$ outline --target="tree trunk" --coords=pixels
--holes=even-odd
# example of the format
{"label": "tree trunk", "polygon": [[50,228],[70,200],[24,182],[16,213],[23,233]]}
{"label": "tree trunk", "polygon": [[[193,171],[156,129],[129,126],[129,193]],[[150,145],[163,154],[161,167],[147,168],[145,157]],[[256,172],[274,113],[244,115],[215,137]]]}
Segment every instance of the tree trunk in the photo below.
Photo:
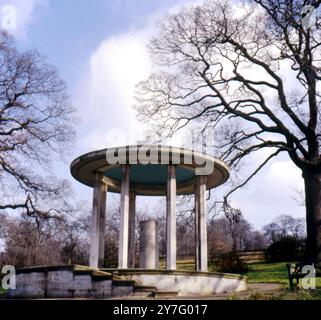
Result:
{"label": "tree trunk", "polygon": [[321,260],[321,172],[303,171],[303,176],[305,184],[306,220],[307,226],[307,242],[306,255],[308,259],[314,259]]}

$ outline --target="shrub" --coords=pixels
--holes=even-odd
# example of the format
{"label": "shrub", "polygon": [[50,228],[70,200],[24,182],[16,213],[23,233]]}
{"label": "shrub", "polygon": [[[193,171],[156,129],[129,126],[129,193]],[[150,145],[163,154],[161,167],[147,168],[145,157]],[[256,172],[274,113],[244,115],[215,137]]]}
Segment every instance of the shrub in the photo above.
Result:
{"label": "shrub", "polygon": [[305,241],[292,236],[287,236],[277,240],[270,245],[266,250],[266,259],[272,262],[295,261],[304,259],[305,245]]}
{"label": "shrub", "polygon": [[247,263],[246,265],[240,258],[237,252],[231,252],[220,256],[216,261],[216,271],[220,272],[233,273],[243,273],[248,271]]}

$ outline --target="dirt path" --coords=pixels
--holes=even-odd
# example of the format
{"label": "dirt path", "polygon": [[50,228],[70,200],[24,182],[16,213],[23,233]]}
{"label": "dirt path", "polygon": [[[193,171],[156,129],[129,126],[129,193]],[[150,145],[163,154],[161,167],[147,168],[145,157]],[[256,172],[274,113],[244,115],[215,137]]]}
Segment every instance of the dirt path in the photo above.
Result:
{"label": "dirt path", "polygon": [[284,285],[276,283],[250,283],[248,284],[247,285],[248,289],[245,291],[253,290],[258,292],[262,292],[271,291],[280,290],[285,287],[284,286]]}

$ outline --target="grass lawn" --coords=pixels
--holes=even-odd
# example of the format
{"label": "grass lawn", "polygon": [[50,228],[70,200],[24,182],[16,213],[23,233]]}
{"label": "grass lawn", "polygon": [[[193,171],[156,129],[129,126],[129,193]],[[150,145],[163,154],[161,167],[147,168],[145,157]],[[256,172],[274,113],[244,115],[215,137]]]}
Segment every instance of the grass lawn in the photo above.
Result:
{"label": "grass lawn", "polygon": [[[286,289],[288,286],[288,277],[287,270],[286,266],[287,262],[270,263],[264,262],[248,263],[249,271],[241,274],[248,277],[248,283],[261,283],[259,282],[268,283],[278,283],[283,284]],[[183,260],[177,260],[177,269],[189,271],[190,270],[195,270],[195,264],[193,259]],[[321,288],[321,278],[316,278],[316,284],[317,288]],[[165,268],[165,261],[162,259],[160,262],[160,268]],[[209,271],[215,271],[214,266],[209,265]]]}
{"label": "grass lawn", "polygon": [[1,282],[2,284],[2,276],[0,273],[0,294],[4,293],[5,291],[2,287]]}
{"label": "grass lawn", "polygon": [[[1,285],[0,284],[0,294],[4,293],[8,290],[3,289]],[[1,280],[0,283],[1,284]]]}
{"label": "grass lawn", "polygon": [[249,272],[242,274],[248,277],[248,281],[253,283],[264,282],[271,282],[275,283],[288,284],[288,277],[287,270],[285,262],[273,263],[267,263],[262,262],[258,263],[253,263],[248,265],[249,269]]}
{"label": "grass lawn", "polygon": [[[281,263],[255,263],[249,264],[249,272],[241,274],[248,277],[248,281],[253,283],[262,282],[271,282],[275,283],[288,284],[288,278],[286,266],[286,261]],[[177,269],[180,270],[192,271],[195,270],[195,262],[191,258],[187,260],[177,260]],[[165,262],[162,258],[160,261],[160,268],[165,270]],[[214,265],[209,265],[209,271],[211,272],[215,271]]]}
{"label": "grass lawn", "polygon": [[[249,264],[249,272],[242,274],[248,277],[248,282],[251,283],[267,282],[284,284],[288,287],[288,277],[286,265],[286,262],[272,263],[266,263],[262,262],[258,263]],[[321,278],[316,278],[316,287],[321,289]]]}

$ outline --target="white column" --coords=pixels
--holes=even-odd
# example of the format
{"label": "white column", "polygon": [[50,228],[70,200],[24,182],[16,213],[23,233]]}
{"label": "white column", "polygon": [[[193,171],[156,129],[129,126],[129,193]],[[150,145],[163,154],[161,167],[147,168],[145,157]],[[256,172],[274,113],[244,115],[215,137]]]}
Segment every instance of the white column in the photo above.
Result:
{"label": "white column", "polygon": [[198,271],[208,272],[207,244],[207,226],[206,203],[206,176],[198,176],[197,179],[196,189],[195,196],[195,220],[196,226],[195,224],[196,240],[196,267]]}
{"label": "white column", "polygon": [[129,209],[129,235],[128,256],[128,264],[129,268],[134,268],[135,266],[135,225],[136,205],[136,195],[134,192],[130,192]]}
{"label": "white column", "polygon": [[104,266],[105,252],[105,240],[106,220],[106,203],[107,193],[108,189],[106,184],[103,183],[102,187],[101,196],[100,217],[100,225],[99,246],[99,257],[98,264],[99,268]]}
{"label": "white column", "polygon": [[174,165],[168,165],[168,170],[167,193],[167,200],[166,229],[167,227],[166,234],[167,240],[166,263],[166,268],[169,270],[176,270],[176,171]]}
{"label": "white column", "polygon": [[99,260],[103,260],[102,237],[105,235],[103,235],[105,223],[106,205],[106,188],[102,180],[103,173],[98,172],[94,174],[93,179],[93,205],[92,214],[91,233],[90,254],[89,265],[92,267],[98,267],[99,263]]}
{"label": "white column", "polygon": [[128,239],[129,217],[129,201],[130,179],[130,169],[129,165],[123,165],[122,168],[121,194],[120,207],[120,226],[119,245],[118,268],[121,269],[128,269]]}
{"label": "white column", "polygon": [[200,270],[199,261],[199,247],[200,243],[199,238],[199,210],[199,195],[197,185],[196,183],[194,196],[195,204],[194,210],[195,218],[195,268],[197,271]]}

